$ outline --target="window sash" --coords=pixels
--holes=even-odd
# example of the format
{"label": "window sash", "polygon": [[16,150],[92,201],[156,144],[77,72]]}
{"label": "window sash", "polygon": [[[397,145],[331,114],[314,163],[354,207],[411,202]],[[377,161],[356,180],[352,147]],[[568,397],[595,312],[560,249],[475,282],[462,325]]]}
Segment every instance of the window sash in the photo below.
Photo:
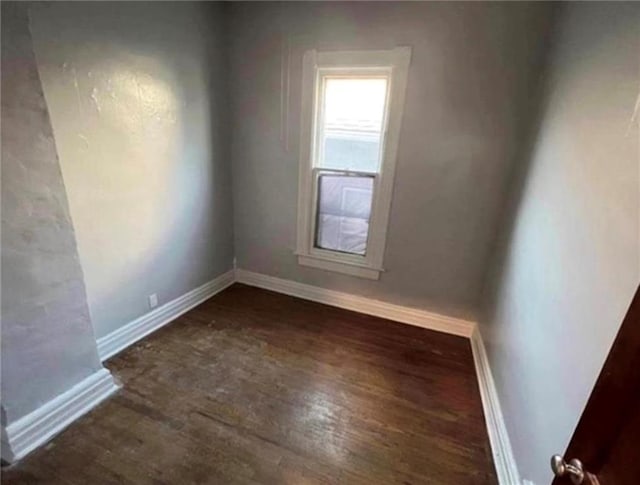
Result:
{"label": "window sash", "polygon": [[[312,168],[312,189],[311,206],[312,210],[311,219],[311,246],[308,251],[311,255],[323,257],[335,257],[356,263],[364,263],[367,259],[367,255],[369,252],[369,245],[371,241],[371,228],[374,217],[375,204],[379,175],[377,172],[328,169],[317,167]],[[319,207],[319,179],[322,174],[332,174],[344,176],[365,177],[373,178],[373,184],[371,208],[371,213],[369,219],[369,229],[367,232],[367,250],[364,255],[342,251],[327,249],[317,246]]]}
{"label": "window sash", "polygon": [[[303,59],[302,112],[300,123],[300,148],[297,241],[296,252],[299,264],[376,280],[383,269],[382,262],[386,243],[394,175],[411,50],[408,46],[393,49],[384,51],[357,51],[319,52],[312,50],[306,52]],[[385,118],[381,135],[381,153],[377,172],[317,167],[317,151],[319,119],[317,110],[322,99],[322,76],[336,76],[355,77],[360,75],[368,77],[384,75],[387,79],[387,92],[385,104]],[[365,255],[337,252],[316,247],[318,200],[318,175],[324,173],[349,174],[374,177],[374,185],[366,251]]]}
{"label": "window sash", "polygon": [[326,126],[324,109],[326,93],[326,88],[327,80],[332,79],[386,79],[386,86],[385,101],[381,126],[379,153],[377,163],[376,172],[380,173],[384,160],[385,140],[387,133],[387,125],[389,116],[390,100],[391,72],[388,67],[380,67],[376,68],[368,68],[364,69],[360,68],[325,68],[317,70],[315,82],[317,92],[315,99],[315,105],[313,110],[314,136],[314,142],[312,158],[312,167],[320,167],[320,162],[324,160],[324,143]]}
{"label": "window sash", "polygon": [[[375,67],[327,67],[317,68],[314,77],[314,104],[311,114],[313,126],[313,139],[310,164],[311,168],[310,179],[311,177],[310,223],[308,241],[306,250],[310,255],[330,260],[365,266],[372,266],[372,257],[370,249],[373,230],[376,223],[376,213],[379,179],[384,164],[388,121],[391,96],[392,71],[390,66],[379,66]],[[381,129],[379,155],[376,171],[362,171],[347,169],[324,168],[319,165],[322,158],[324,122],[324,104],[326,89],[326,79],[348,79],[361,78],[366,79],[377,78],[386,79],[387,87]],[[374,178],[371,213],[369,220],[369,229],[367,235],[367,252],[363,255],[333,250],[317,247],[316,242],[318,231],[319,176],[322,172],[358,176],[368,176]]]}

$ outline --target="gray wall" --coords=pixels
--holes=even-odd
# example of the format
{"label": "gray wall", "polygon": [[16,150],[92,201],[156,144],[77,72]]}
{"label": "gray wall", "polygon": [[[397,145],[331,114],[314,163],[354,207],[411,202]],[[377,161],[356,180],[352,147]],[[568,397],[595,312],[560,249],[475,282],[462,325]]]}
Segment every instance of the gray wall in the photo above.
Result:
{"label": "gray wall", "polygon": [[[275,4],[238,3],[230,5],[233,124],[232,144],[236,254],[240,268],[338,290],[463,317],[476,317],[506,180],[517,149],[529,107],[527,102],[542,63],[551,6],[538,4],[420,3],[323,3]],[[405,44],[413,47],[384,266],[387,270],[377,282],[298,266],[294,252],[296,232],[301,57],[305,49],[359,49],[387,48]],[[284,35],[291,45],[288,152],[280,141],[281,45]]]}
{"label": "gray wall", "polygon": [[97,337],[101,337],[149,311],[148,294],[157,293],[161,305],[231,269],[233,258],[233,233],[230,162],[228,157],[226,70],[221,5],[195,2],[86,2],[56,3],[33,5],[31,12],[32,31],[37,60],[56,138],[87,287],[88,299]]}
{"label": "gray wall", "polygon": [[550,483],[549,456],[565,450],[639,281],[640,248],[639,231],[639,127],[631,120],[640,84],[640,4],[606,3],[567,4],[558,24],[546,94],[529,156],[523,158],[505,231],[496,254],[496,263],[487,295],[486,313],[481,328],[520,473],[540,485]]}
{"label": "gray wall", "polygon": [[1,191],[2,213],[1,261],[2,265],[2,420],[5,425],[23,416],[101,368],[96,349],[75,238],[49,118],[32,49],[25,4],[2,2],[2,75],[1,138],[2,174]]}

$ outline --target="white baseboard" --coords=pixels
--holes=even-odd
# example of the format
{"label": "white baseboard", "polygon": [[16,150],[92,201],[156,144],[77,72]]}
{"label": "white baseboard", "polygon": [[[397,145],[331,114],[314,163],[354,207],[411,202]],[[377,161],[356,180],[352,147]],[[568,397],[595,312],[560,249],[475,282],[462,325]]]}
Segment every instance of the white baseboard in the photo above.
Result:
{"label": "white baseboard", "polygon": [[471,336],[471,345],[486,423],[491,446],[494,463],[500,485],[519,485],[523,483],[520,476],[514,456],[498,398],[497,392],[482,338],[477,328]]}
{"label": "white baseboard", "polygon": [[106,369],[100,369],[67,391],[46,403],[20,419],[2,428],[2,444],[1,455],[3,460],[9,463],[15,462],[46,442],[74,421],[92,409],[118,389],[110,372]]}
{"label": "white baseboard", "polygon": [[[428,329],[470,338],[473,355],[493,457],[500,485],[518,485],[522,483],[512,451],[483,342],[474,322],[450,317],[408,307],[402,306],[239,269],[230,271],[137,319],[106,336],[98,339],[98,352],[103,361],[168,323],[237,281],[249,285],[337,307]],[[10,463],[20,458],[45,442],[73,421],[96,405],[117,389],[109,372],[104,368],[63,394],[2,430],[2,459]]]}
{"label": "white baseboard", "polygon": [[321,303],[417,326],[428,329],[470,338],[474,361],[493,458],[500,485],[523,485],[512,450],[485,348],[475,322],[462,320],[425,311],[388,303],[269,276],[244,270],[236,269],[236,281],[249,285]]}
{"label": "white baseboard", "polygon": [[475,326],[475,322],[458,319],[421,310],[322,288],[239,269],[236,269],[236,281],[241,283],[333,306],[428,329],[470,338]]}
{"label": "white baseboard", "polygon": [[105,336],[97,339],[99,357],[104,361],[123,350],[142,338],[170,322],[229,286],[235,282],[234,270],[230,270],[207,283],[165,304],[121,327]]}

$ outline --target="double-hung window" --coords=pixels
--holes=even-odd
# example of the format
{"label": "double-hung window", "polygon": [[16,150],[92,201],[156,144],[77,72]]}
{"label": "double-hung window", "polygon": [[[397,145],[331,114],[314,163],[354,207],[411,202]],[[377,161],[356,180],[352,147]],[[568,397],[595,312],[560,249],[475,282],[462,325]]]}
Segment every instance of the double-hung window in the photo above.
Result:
{"label": "double-hung window", "polygon": [[307,51],[303,61],[303,72],[297,251],[299,264],[376,280],[383,269],[383,258],[392,194],[395,165],[410,56],[410,47],[401,47],[390,50],[329,52]]}

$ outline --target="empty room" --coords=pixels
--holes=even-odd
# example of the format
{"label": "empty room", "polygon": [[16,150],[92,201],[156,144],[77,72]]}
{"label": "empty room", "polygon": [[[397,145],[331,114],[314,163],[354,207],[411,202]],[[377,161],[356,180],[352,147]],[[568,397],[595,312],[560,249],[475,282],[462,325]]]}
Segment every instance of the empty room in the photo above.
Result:
{"label": "empty room", "polygon": [[640,2],[393,2],[1,1],[1,481],[7,484],[87,484],[638,485],[640,474]]}

